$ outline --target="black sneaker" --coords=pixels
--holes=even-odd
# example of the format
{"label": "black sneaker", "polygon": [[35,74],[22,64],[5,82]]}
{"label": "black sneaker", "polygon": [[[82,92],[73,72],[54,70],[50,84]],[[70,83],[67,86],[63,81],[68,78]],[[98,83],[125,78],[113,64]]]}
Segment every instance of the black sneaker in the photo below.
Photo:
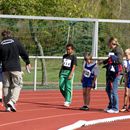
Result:
{"label": "black sneaker", "polygon": [[81,110],[85,110],[86,111],[90,109],[86,106],[84,106],[79,109]]}
{"label": "black sneaker", "polygon": [[120,112],[124,112],[128,111],[127,106],[125,104],[120,111]]}

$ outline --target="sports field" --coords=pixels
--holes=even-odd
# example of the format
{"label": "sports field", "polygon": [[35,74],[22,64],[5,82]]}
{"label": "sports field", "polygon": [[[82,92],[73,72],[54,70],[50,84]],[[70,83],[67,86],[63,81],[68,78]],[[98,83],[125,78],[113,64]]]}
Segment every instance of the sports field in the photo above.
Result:
{"label": "sports field", "polygon": [[[23,74],[23,87],[18,102],[16,102],[16,108],[17,112],[12,112],[16,110],[13,106],[18,99],[12,98],[18,96],[21,89],[15,87],[16,85],[20,86],[22,79],[21,74],[14,72],[19,75],[17,79],[13,76],[9,78],[9,82],[6,82],[6,77],[11,76],[11,74],[1,76],[1,81],[5,82],[4,87],[9,84],[11,89],[9,92],[6,87],[2,92],[2,86],[1,84],[0,102],[1,100],[0,109],[0,130],[117,130],[130,130],[130,110],[126,110],[125,112],[115,111],[112,115],[111,110],[106,112],[104,110],[108,105],[109,100],[105,91],[106,85],[106,71],[103,65],[98,65],[99,69],[99,73],[96,82],[96,88],[91,90],[91,98],[90,105],[85,106],[90,110],[81,110],[80,108],[85,104],[90,104],[88,103],[83,103],[83,95],[89,100],[89,88],[87,91],[87,97],[82,91],[82,86],[81,81],[84,58],[90,65],[85,65],[83,70],[87,69],[84,74],[87,80],[91,82],[91,79],[95,78],[97,71],[95,65],[91,65],[91,55],[89,59],[86,54],[89,53],[92,55],[92,59],[100,61],[109,58],[107,63],[108,65],[108,75],[109,80],[108,83],[112,89],[108,92],[113,94],[112,100],[112,104],[116,104],[118,101],[114,93],[114,86],[112,82],[121,68],[122,56],[124,56],[124,59],[130,59],[123,55],[122,48],[124,52],[128,48],[130,48],[130,0],[112,0],[114,1],[106,0],[29,0],[0,0],[0,33],[3,35],[0,35],[1,45],[0,53],[3,69],[5,66],[5,71],[15,71],[12,64],[17,65],[18,55],[14,55],[19,53],[25,63],[20,59],[21,66]],[[65,87],[66,92],[61,94],[59,87],[59,74],[62,62],[65,70],[71,70],[68,80],[70,80],[74,73],[73,90],[72,103],[67,100],[65,102],[63,96],[69,96],[65,93],[73,86]],[[119,99],[119,109],[121,109],[124,104],[124,80],[122,76],[118,91]],[[25,48],[24,50],[21,45],[11,48],[17,51],[6,50],[7,44],[11,47],[11,43],[15,42],[15,38],[19,40]],[[11,92],[14,92],[14,97],[13,94],[6,106],[11,107],[11,111],[7,111],[2,103],[2,99],[8,98]],[[124,69],[127,68],[126,72],[129,72],[129,65],[125,66],[123,62]],[[92,84],[85,84],[85,87],[95,86],[92,81]],[[68,57],[62,58],[67,50]],[[24,54],[26,50],[29,55],[30,63],[27,54]],[[73,73],[76,63],[77,65],[75,72]],[[1,33],[3,32],[7,33],[3,39],[4,34]],[[67,48],[68,44],[74,44]],[[94,66],[94,74],[91,72]],[[65,86],[68,84],[65,78]],[[76,62],[75,56],[78,58],[77,63]],[[74,49],[74,57],[72,57],[73,51]],[[112,53],[109,56],[110,49]],[[95,63],[99,64],[102,62],[97,62]],[[14,83],[14,90],[12,88]],[[4,97],[2,94],[4,91]]]}
{"label": "sports field", "polygon": [[[59,91],[60,90],[48,90],[38,91],[34,92],[29,90],[28,91],[23,90],[21,94],[20,99],[16,106],[17,108],[17,112],[4,112],[4,110],[1,110],[0,114],[1,118],[0,125],[0,130],[8,130],[8,129],[12,130],[16,129],[21,130],[57,130],[64,127],[72,124],[80,120],[89,121],[93,120],[106,118],[111,117],[116,117],[129,115],[129,112],[114,114],[109,114],[105,112],[104,111],[104,107],[105,108],[108,102],[108,100],[106,94],[104,90],[96,90],[92,91],[91,96],[92,97],[89,111],[82,111],[78,109],[83,105],[82,95],[82,91],[80,90],[75,90],[73,94],[73,101],[70,107],[66,109],[63,105],[64,100]],[[130,127],[129,118],[128,120],[124,120],[116,121],[108,123],[104,123],[83,127],[78,130],[97,130],[102,129],[106,130],[110,129],[112,130],[116,129],[121,130],[128,130]],[[120,107],[122,107],[123,99],[123,91],[121,90],[119,91]],[[68,130],[73,130],[71,129],[65,129]]]}

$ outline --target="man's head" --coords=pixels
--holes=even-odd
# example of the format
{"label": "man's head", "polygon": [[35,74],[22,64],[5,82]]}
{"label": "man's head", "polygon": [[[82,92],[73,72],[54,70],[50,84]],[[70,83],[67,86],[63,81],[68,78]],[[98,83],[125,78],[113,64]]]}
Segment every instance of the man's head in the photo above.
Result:
{"label": "man's head", "polygon": [[114,49],[115,47],[119,46],[119,44],[117,38],[113,37],[111,37],[108,42],[108,45],[110,49]]}
{"label": "man's head", "polygon": [[2,31],[1,35],[3,36],[1,37],[7,38],[5,37],[10,37],[11,36],[11,32],[7,30],[3,30],[5,31]]}

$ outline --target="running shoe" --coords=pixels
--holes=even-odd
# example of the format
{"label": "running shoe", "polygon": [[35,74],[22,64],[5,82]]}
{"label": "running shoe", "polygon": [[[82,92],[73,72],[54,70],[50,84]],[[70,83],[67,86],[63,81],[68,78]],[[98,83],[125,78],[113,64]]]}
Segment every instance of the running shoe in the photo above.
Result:
{"label": "running shoe", "polygon": [[83,106],[79,109],[81,110],[85,110],[85,111],[89,110],[88,106]]}
{"label": "running shoe", "polygon": [[120,111],[120,112],[124,112],[128,111],[127,106],[125,104]]}
{"label": "running shoe", "polygon": [[116,110],[111,109],[107,110],[107,113],[119,113],[119,110]]}
{"label": "running shoe", "polygon": [[12,112],[16,112],[15,103],[14,105],[13,101],[10,100],[7,104],[8,108],[9,106]]}
{"label": "running shoe", "polygon": [[70,106],[70,102],[65,101],[64,104],[65,107],[69,107]]}
{"label": "running shoe", "polygon": [[9,107],[7,107],[5,111],[7,112],[11,112],[11,108]]}

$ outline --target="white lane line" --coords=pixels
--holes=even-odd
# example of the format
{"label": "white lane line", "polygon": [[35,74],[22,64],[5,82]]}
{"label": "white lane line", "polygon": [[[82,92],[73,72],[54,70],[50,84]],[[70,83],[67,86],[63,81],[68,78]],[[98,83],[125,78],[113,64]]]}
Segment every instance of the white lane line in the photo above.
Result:
{"label": "white lane line", "polygon": [[106,118],[94,120],[87,121],[83,120],[80,120],[76,122],[73,124],[57,129],[60,130],[74,130],[85,126],[89,126],[98,124],[112,122],[117,121],[130,119],[130,115],[125,115],[127,116],[120,116],[116,117]]}

